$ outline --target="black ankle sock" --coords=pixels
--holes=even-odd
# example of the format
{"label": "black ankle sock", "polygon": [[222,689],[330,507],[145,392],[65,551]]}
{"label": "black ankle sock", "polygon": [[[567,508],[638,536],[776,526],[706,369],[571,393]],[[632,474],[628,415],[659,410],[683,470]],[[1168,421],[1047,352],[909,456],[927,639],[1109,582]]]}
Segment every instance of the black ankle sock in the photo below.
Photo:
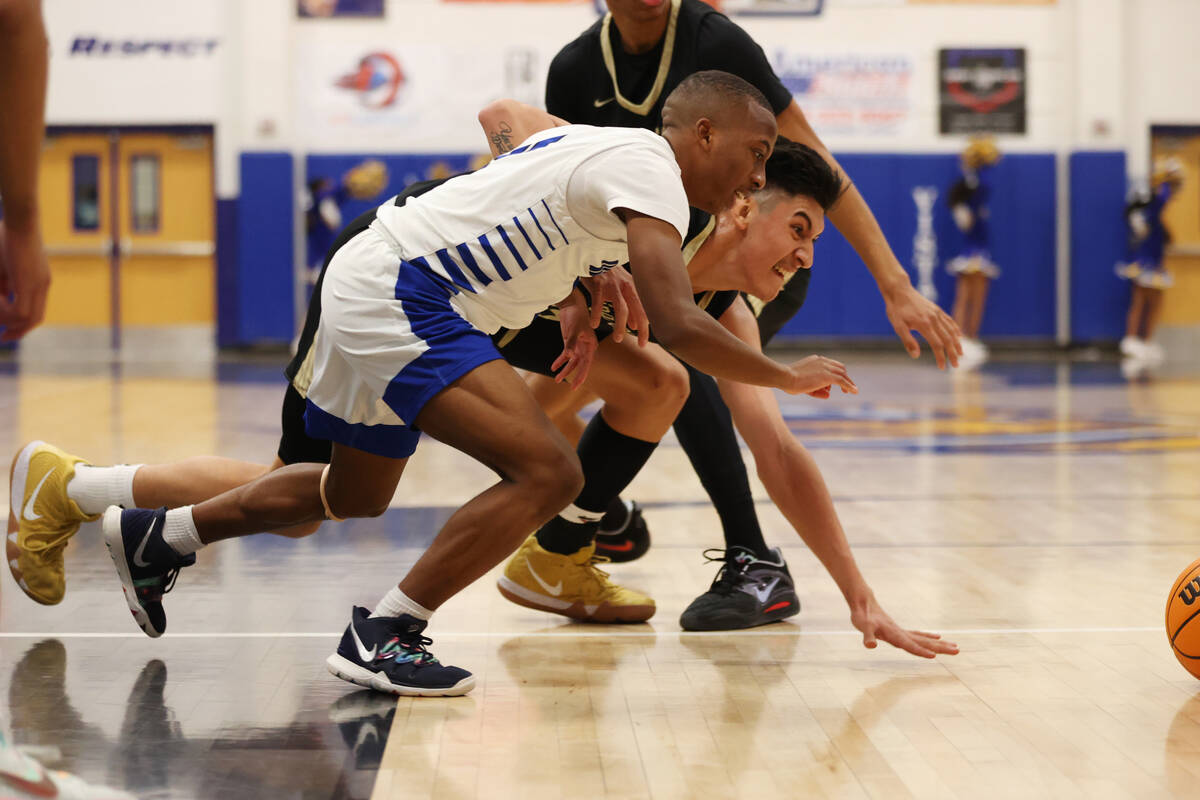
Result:
{"label": "black ankle sock", "polygon": [[537,531],[536,537],[539,545],[547,551],[566,555],[570,555],[591,544],[598,528],[598,522],[590,522],[578,523],[565,520],[560,516],[556,516]]}
{"label": "black ankle sock", "polygon": [[612,502],[637,474],[657,446],[657,442],[648,442],[619,433],[608,425],[601,412],[595,415],[581,436],[578,451],[585,479],[584,487],[573,504],[576,509],[595,513],[595,521],[575,522],[558,515],[537,532],[538,543],[546,550],[562,554],[571,554],[590,544],[599,526],[600,518]]}
{"label": "black ankle sock", "polygon": [[599,530],[604,531],[618,531],[626,524],[631,514],[631,510],[619,496],[613,499],[609,504],[604,516],[600,521],[599,526]]}
{"label": "black ankle sock", "polygon": [[735,434],[729,410],[721,398],[715,380],[687,365],[691,388],[689,396],[674,425],[677,438],[692,464],[719,515],[727,548],[738,546],[747,548],[762,558],[771,558],[759,524],[745,466]]}

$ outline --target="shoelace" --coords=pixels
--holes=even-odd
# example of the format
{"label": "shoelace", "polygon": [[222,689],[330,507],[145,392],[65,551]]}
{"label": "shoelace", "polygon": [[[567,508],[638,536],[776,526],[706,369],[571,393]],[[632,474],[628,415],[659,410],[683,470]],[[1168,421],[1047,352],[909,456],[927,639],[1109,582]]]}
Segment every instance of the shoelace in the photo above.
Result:
{"label": "shoelace", "polygon": [[741,579],[746,566],[750,564],[751,560],[740,563],[734,558],[728,557],[731,551],[739,548],[731,548],[727,550],[715,548],[708,548],[702,554],[708,562],[721,562],[722,565],[708,592],[724,596],[730,595],[736,588]]}
{"label": "shoelace", "polygon": [[149,602],[155,602],[160,601],[163,595],[169,592],[173,589],[180,572],[180,568],[172,568],[161,576],[158,586],[141,586],[137,587],[139,594]]}
{"label": "shoelace", "polygon": [[432,644],[432,638],[419,634],[414,636],[393,636],[388,645],[394,644],[408,651],[417,653],[412,662],[419,665],[440,663],[436,657],[426,649]]}
{"label": "shoelace", "polygon": [[612,559],[606,555],[593,554],[588,563],[584,567],[589,577],[600,586],[604,586],[611,575],[607,572],[598,568],[595,564],[602,563],[611,563]]}

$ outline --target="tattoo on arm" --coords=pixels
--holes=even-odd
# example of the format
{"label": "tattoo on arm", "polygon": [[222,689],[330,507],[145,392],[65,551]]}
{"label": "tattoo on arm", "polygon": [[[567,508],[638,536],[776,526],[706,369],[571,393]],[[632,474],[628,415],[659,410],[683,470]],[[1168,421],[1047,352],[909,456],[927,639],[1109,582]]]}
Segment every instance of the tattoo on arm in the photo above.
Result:
{"label": "tattoo on arm", "polygon": [[513,149],[512,136],[513,131],[509,123],[503,120],[499,122],[498,129],[489,133],[489,139],[495,148],[498,154],[510,152]]}

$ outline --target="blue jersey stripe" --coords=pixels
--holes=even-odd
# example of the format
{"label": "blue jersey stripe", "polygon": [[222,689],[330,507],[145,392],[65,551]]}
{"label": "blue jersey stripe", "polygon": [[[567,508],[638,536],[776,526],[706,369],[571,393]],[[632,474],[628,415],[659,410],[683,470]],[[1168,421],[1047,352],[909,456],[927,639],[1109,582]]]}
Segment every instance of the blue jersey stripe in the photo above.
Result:
{"label": "blue jersey stripe", "polygon": [[534,213],[532,208],[528,208],[527,211],[539,231],[552,251],[556,249]]}
{"label": "blue jersey stripe", "polygon": [[535,150],[541,148],[558,141],[564,138],[565,134],[542,140],[527,148],[530,150]]}
{"label": "blue jersey stripe", "polygon": [[475,293],[476,289],[462,272],[458,265],[450,255],[446,249],[440,249],[435,253],[441,264],[453,283],[470,292]]}
{"label": "blue jersey stripe", "polygon": [[523,271],[527,270],[528,268],[520,253],[512,243],[504,227],[501,223],[497,228],[505,244],[517,261],[520,268]]}
{"label": "blue jersey stripe", "polygon": [[476,276],[483,286],[486,286],[493,281],[487,274],[480,269],[475,260],[467,245],[465,244],[459,244],[456,248],[463,262],[470,271]]}
{"label": "blue jersey stripe", "polygon": [[505,266],[493,249],[488,239],[486,233],[478,238],[478,240],[498,274],[502,281],[508,281],[511,277]]}
{"label": "blue jersey stripe", "polygon": [[539,260],[541,260],[542,256],[533,243],[531,239],[515,215],[512,219],[515,224],[527,243],[530,247],[535,257]]}
{"label": "blue jersey stripe", "polygon": [[[453,294],[458,294],[459,290],[447,279],[432,269],[424,257],[418,257],[401,262],[401,272],[405,264],[418,268],[426,274],[434,279]],[[399,294],[400,290],[399,286],[402,275],[398,278],[397,287],[397,299],[399,299]]]}
{"label": "blue jersey stripe", "polygon": [[565,242],[569,245],[569,240],[558,224],[554,216],[545,200],[543,200],[542,204],[546,211],[551,221]]}
{"label": "blue jersey stripe", "polygon": [[565,134],[558,136],[543,140],[532,145],[524,145],[516,148],[511,151],[497,155],[494,160],[498,160],[506,157],[541,148],[558,141],[564,138]]}

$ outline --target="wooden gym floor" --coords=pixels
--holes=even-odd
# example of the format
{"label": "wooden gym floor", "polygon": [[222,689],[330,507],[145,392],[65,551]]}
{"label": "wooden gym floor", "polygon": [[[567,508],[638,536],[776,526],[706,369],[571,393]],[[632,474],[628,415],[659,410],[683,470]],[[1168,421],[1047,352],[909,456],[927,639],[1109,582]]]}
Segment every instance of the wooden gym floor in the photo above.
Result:
{"label": "wooden gym floor", "polygon": [[[646,504],[655,545],[644,560],[611,568],[619,579],[655,595],[660,612],[648,625],[616,627],[578,625],[509,604],[486,577],[440,610],[431,628],[438,656],[476,671],[479,685],[467,698],[398,700],[357,690],[326,673],[323,663],[345,626],[352,603],[371,605],[406,569],[455,506],[490,482],[486,470],[426,439],[386,516],[332,527],[300,543],[265,535],[209,548],[166,599],[170,633],[150,641],[131,622],[96,529],[86,525],[67,552],[68,594],[61,606],[45,608],[26,600],[3,569],[0,603],[0,723],[40,758],[95,782],[123,786],[146,798],[686,798],[1194,798],[1200,781],[1200,683],[1177,665],[1162,629],[1165,596],[1178,572],[1200,554],[1200,370],[1170,369],[1151,381],[1127,383],[1115,362],[999,361],[974,374],[947,375],[899,356],[844,355],[863,393],[855,398],[783,398],[791,424],[821,465],[863,571],[886,609],[903,624],[939,631],[961,644],[961,655],[925,662],[889,648],[865,651],[831,580],[755,484],[767,539],[783,545],[805,609],[793,622],[728,634],[683,634],[677,615],[715,576],[699,551],[721,543],[716,519],[680,449],[668,439],[627,495]],[[98,463],[162,461],[206,452],[264,462],[275,452],[282,385],[277,364],[223,363],[188,374],[155,368],[39,373],[0,364],[0,452],[10,454],[28,438],[45,438]]]}

